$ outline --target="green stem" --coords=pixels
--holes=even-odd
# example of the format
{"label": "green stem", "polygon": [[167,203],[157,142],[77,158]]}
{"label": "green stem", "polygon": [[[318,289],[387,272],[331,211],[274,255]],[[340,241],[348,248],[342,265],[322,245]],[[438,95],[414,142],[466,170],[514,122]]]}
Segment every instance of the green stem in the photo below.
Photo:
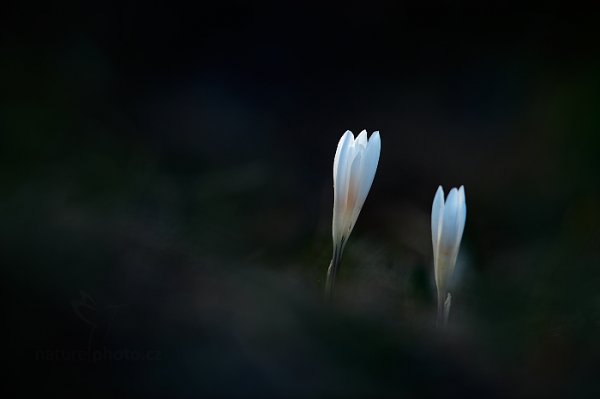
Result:
{"label": "green stem", "polygon": [[443,294],[442,292],[438,292],[437,308],[437,312],[436,325],[438,328],[443,326],[444,314],[444,305]]}
{"label": "green stem", "polygon": [[343,248],[344,246],[344,241],[342,238],[342,242],[338,245],[334,244],[333,255],[327,273],[326,283],[325,290],[325,299],[327,303],[331,303],[333,299],[337,271],[341,262]]}
{"label": "green stem", "polygon": [[449,292],[444,303],[444,325],[445,327],[449,324],[448,323],[449,316],[451,305],[452,296]]}
{"label": "green stem", "polygon": [[437,311],[436,326],[440,328],[443,327],[445,328],[448,324],[449,314],[451,306],[451,301],[452,297],[450,293],[446,293],[445,298],[443,293],[438,293]]}

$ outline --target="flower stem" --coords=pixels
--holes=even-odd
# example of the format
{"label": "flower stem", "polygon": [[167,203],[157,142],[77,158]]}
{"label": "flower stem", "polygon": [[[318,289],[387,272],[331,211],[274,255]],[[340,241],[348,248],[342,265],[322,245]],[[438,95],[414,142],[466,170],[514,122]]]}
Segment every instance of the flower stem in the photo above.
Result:
{"label": "flower stem", "polygon": [[448,324],[449,315],[450,311],[452,297],[450,293],[448,293],[444,305],[444,326],[447,326]]}
{"label": "flower stem", "polygon": [[445,301],[442,293],[438,293],[437,313],[436,326],[441,328],[441,326],[445,328],[448,324],[449,314],[451,306],[451,301],[452,297],[450,293],[446,293]]}
{"label": "flower stem", "polygon": [[443,298],[442,293],[438,292],[437,308],[436,327],[440,328],[443,324]]}
{"label": "flower stem", "polygon": [[326,283],[325,290],[325,300],[327,303],[331,303],[333,298],[336,277],[337,271],[341,262],[342,253],[343,249],[343,240],[339,245],[334,245],[333,254],[327,273]]}

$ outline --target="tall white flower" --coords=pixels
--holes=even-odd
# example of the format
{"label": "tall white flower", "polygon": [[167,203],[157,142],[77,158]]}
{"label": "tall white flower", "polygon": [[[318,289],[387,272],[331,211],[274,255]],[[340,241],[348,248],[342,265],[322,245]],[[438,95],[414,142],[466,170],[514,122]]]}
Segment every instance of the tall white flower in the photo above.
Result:
{"label": "tall white flower", "polygon": [[331,296],[335,282],[335,277],[344,247],[358,217],[372,184],[376,171],[380,154],[381,144],[379,132],[375,131],[368,140],[367,133],[364,129],[355,139],[351,131],[346,131],[339,141],[334,159],[333,171],[334,193],[334,203],[332,229],[333,243],[334,248],[332,261],[327,273],[327,295]]}
{"label": "tall white flower", "polygon": [[462,186],[458,189],[452,188],[445,201],[443,188],[440,186],[435,195],[432,207],[431,223],[435,278],[438,298],[438,323],[447,322],[451,303],[451,295],[449,291],[449,284],[453,274],[466,221],[466,207],[464,187]]}

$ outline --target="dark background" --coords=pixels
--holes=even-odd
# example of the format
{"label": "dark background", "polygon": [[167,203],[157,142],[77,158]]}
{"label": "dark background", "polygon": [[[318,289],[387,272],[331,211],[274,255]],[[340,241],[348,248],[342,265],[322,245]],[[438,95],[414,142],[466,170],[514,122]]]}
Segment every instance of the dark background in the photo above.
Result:
{"label": "dark background", "polygon": [[[597,397],[599,392],[600,260],[600,65],[594,12],[549,2],[538,8],[510,8],[493,3],[455,3],[351,2],[310,7],[289,1],[267,6],[249,2],[199,2],[194,5],[92,2],[81,5],[5,5],[1,14],[0,101],[0,261],[7,308],[4,313],[10,382],[23,394],[39,391],[84,397],[159,396],[310,396],[487,397],[536,396]],[[374,184],[347,247],[333,307],[323,305],[324,278],[331,254],[332,164],[337,141],[345,131],[380,130],[383,150]],[[450,326],[442,331],[435,328],[435,298],[429,221],[432,198],[439,184],[446,189],[465,184],[468,214],[456,275]]]}

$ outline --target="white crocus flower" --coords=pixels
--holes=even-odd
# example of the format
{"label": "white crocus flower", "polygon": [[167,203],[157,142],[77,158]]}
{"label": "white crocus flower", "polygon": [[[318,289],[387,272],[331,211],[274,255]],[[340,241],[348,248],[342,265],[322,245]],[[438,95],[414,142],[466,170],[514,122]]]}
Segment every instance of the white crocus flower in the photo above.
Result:
{"label": "white crocus flower", "polygon": [[326,287],[328,298],[332,294],[335,281],[335,277],[344,248],[371,187],[376,171],[380,154],[381,144],[379,132],[375,131],[368,140],[367,133],[364,129],[355,139],[351,131],[347,131],[341,138],[338,144],[333,167],[334,197],[334,204],[332,230],[334,251],[332,261],[328,270]]}
{"label": "white crocus flower", "polygon": [[449,291],[449,284],[453,274],[466,220],[466,207],[464,187],[451,189],[445,201],[443,188],[440,186],[437,191],[433,202],[431,223],[435,278],[438,298],[438,323],[447,322],[451,304],[451,295]]}

